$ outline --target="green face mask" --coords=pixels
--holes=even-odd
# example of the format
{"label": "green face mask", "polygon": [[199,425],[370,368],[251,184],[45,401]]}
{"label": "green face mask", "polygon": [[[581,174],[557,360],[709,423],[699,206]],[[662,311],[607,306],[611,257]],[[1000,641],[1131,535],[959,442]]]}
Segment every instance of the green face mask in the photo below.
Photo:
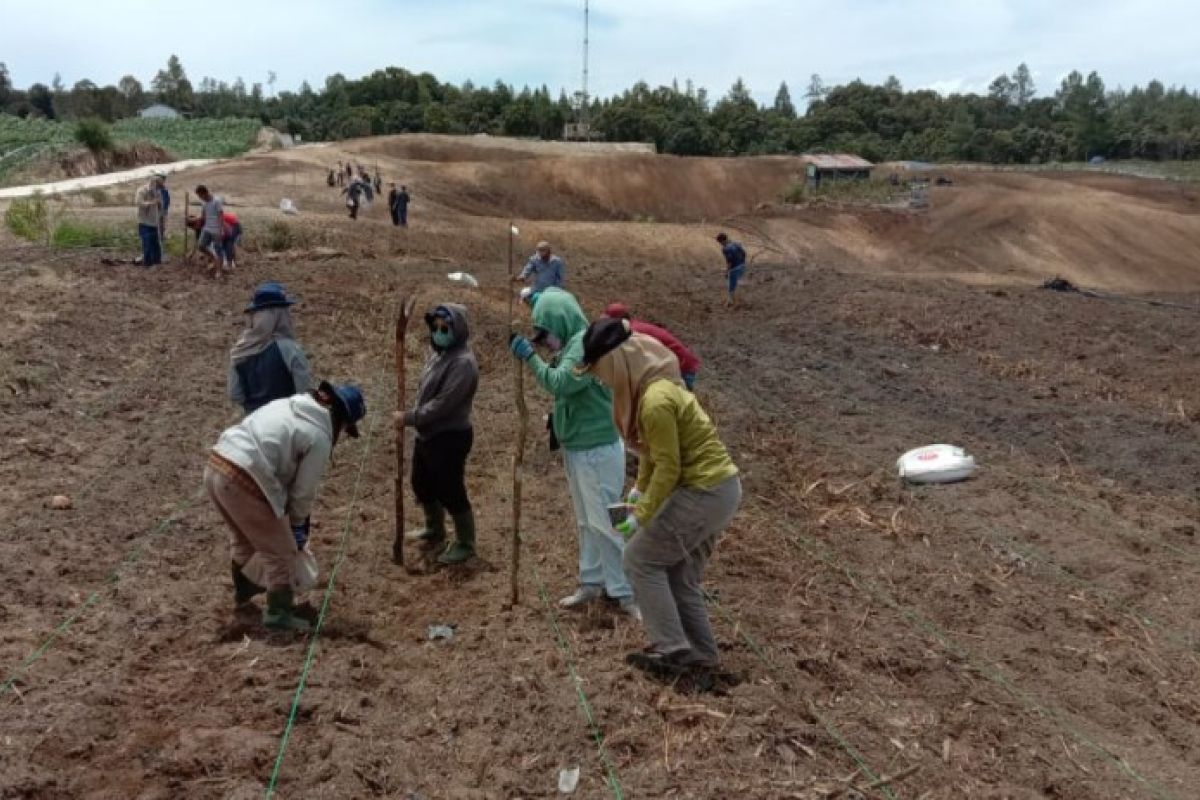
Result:
{"label": "green face mask", "polygon": [[454,335],[452,331],[434,331],[432,334],[432,343],[439,348],[445,349],[451,346],[454,341]]}

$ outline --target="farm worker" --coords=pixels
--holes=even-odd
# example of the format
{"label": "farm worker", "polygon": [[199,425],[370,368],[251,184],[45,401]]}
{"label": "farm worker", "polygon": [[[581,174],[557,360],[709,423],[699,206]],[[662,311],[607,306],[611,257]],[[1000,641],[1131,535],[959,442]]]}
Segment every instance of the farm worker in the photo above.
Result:
{"label": "farm worker", "polygon": [[399,193],[396,182],[392,182],[388,184],[390,188],[387,198],[388,206],[393,226],[397,226],[400,224],[396,206],[397,198]]}
{"label": "farm worker", "polygon": [[328,187],[335,187],[338,183],[339,178],[335,177],[335,173],[332,169],[328,172],[326,181]]}
{"label": "farm worker", "polygon": [[135,200],[137,211],[138,231],[142,249],[141,266],[151,267],[162,263],[161,235],[162,213],[163,215],[161,191],[162,179],[159,174],[154,174],[147,183],[136,191]]}
{"label": "farm worker", "polygon": [[579,543],[579,586],[575,592],[559,601],[560,606],[574,610],[606,595],[617,602],[622,611],[637,619],[641,617],[621,564],[624,540],[614,533],[608,517],[608,506],[620,503],[625,471],[624,449],[613,420],[612,393],[593,377],[575,373],[583,355],[583,335],[587,328],[587,319],[573,295],[561,289],[550,288],[541,293],[533,308],[534,342],[542,344],[555,356],[550,364],[535,353],[534,343],[522,336],[514,336],[509,346],[515,356],[527,364],[540,385],[554,397],[551,432],[564,450],[564,464],[577,527]]}
{"label": "farm worker", "polygon": [[397,194],[393,207],[394,211],[394,217],[400,226],[407,226],[407,210],[411,199],[409,194],[405,185],[401,185],[400,190]]}
{"label": "farm worker", "polygon": [[722,232],[717,235],[716,240],[720,245],[726,262],[726,274],[728,286],[728,298],[726,302],[727,307],[736,305],[736,292],[738,284],[746,271],[746,252],[744,248],[739,242],[729,239],[726,233]]}
{"label": "farm worker", "polygon": [[[466,307],[455,304],[441,304],[424,315],[430,334],[431,354],[422,371],[416,404],[413,409],[403,414],[403,424],[416,429],[417,437],[413,450],[412,489],[425,515],[426,527],[408,537],[420,542],[427,551],[442,550],[436,561],[444,565],[461,564],[475,555],[475,519],[465,483],[465,465],[473,444],[472,408],[479,381],[478,364],[469,343],[470,331]],[[455,542],[442,549],[446,539],[445,516],[448,511],[454,524]]]}
{"label": "farm worker", "polygon": [[[352,385],[335,386],[323,381],[315,391],[273,401],[223,432],[210,454],[204,474],[205,489],[230,529],[235,604],[244,609],[255,595],[267,591],[267,605],[262,620],[270,628],[307,632],[310,624],[294,615],[293,573],[298,552],[308,542],[311,507],[332,451],[342,433],[358,438],[357,424],[367,411],[361,390]],[[256,552],[264,559],[267,586],[256,586],[242,573],[242,568]]]}
{"label": "farm worker", "polygon": [[209,258],[211,274],[216,275],[221,269],[223,258],[223,225],[224,203],[220,198],[212,194],[206,186],[198,185],[195,192],[202,202],[202,215],[203,221],[198,241],[198,249]]}
{"label": "farm worker", "polygon": [[357,218],[358,213],[362,199],[364,195],[368,201],[372,200],[372,190],[370,184],[364,180],[358,179],[354,179],[350,183],[341,193],[347,197],[347,201],[346,205],[349,210],[349,215],[352,220]]}
{"label": "farm worker", "polygon": [[675,355],[678,361],[683,382],[690,391],[694,391],[695,382],[701,363],[697,356],[666,328],[649,322],[633,319],[628,307],[621,303],[612,303],[605,309],[605,315],[611,318],[629,320],[632,332],[646,335],[657,340]]}
{"label": "farm worker", "polygon": [[562,288],[565,280],[565,265],[561,258],[552,254],[551,246],[547,241],[542,241],[537,244],[535,253],[527,262],[519,275],[513,278],[514,283],[527,282],[532,278],[531,286],[536,293],[551,287]]}
{"label": "farm worker", "polygon": [[170,194],[166,184],[167,177],[163,172],[158,175],[161,179],[159,188],[161,200],[161,212],[159,228],[160,235],[159,240],[160,248],[165,247],[166,237],[166,228],[168,219],[170,204]]}
{"label": "farm worker", "polygon": [[289,309],[296,302],[278,282],[266,282],[257,287],[246,310],[248,324],[231,350],[227,385],[230,399],[241,406],[247,416],[271,401],[310,391],[312,381],[308,361],[302,348],[296,341]]}
{"label": "farm worker", "polygon": [[651,644],[650,650],[629,654],[626,663],[653,674],[674,674],[694,668],[716,669],[719,658],[702,591],[703,572],[721,533],[731,522],[742,497],[738,471],[697,399],[681,385],[675,356],[652,337],[633,333],[628,321],[604,317],[592,324],[585,335],[583,369],[612,389],[615,421],[625,440],[640,456],[637,485],[628,498],[630,516],[615,529],[630,540],[624,552],[624,568],[632,583]]}
{"label": "farm worker", "polygon": [[237,246],[240,241],[243,231],[239,218],[231,212],[226,211],[222,216],[223,246],[222,250],[224,261],[223,266],[230,270],[235,270],[237,266],[236,262]]}

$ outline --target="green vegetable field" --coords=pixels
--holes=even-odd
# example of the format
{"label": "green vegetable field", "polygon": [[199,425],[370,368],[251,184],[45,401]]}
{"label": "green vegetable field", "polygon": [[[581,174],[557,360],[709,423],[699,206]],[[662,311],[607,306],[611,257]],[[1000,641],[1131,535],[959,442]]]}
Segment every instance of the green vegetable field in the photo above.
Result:
{"label": "green vegetable field", "polygon": [[[204,118],[195,120],[179,119],[123,119],[110,126],[117,145],[148,142],[163,148],[179,159],[232,157],[245,152],[252,147],[261,123],[256,119],[236,118],[217,119]],[[77,147],[74,137],[75,123],[25,118],[0,113],[0,183],[35,160]]]}

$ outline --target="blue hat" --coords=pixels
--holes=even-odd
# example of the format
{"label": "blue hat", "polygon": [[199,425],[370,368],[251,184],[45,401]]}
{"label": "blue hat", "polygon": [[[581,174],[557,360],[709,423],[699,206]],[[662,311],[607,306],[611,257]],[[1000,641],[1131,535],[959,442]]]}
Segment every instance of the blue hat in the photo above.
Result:
{"label": "blue hat", "polygon": [[353,384],[347,384],[335,386],[323,380],[318,388],[322,391],[326,392],[332,396],[346,420],[346,433],[353,438],[358,438],[359,434],[356,423],[364,417],[366,412],[365,398],[361,390]]}
{"label": "blue hat", "polygon": [[251,302],[245,309],[246,313],[250,313],[271,307],[287,307],[295,304],[296,300],[288,295],[283,285],[277,282],[267,282],[258,286],[255,290]]}

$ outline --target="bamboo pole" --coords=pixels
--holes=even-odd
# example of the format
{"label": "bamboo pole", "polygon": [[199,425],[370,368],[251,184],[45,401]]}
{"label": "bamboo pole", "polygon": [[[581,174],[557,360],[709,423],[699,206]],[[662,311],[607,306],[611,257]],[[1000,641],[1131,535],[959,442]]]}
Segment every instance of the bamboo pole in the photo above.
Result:
{"label": "bamboo pole", "polygon": [[[512,469],[513,493],[512,501],[511,564],[510,581],[512,606],[518,605],[519,599],[520,536],[523,461],[528,422],[528,412],[525,400],[524,383],[524,364],[514,358],[515,398],[518,415],[518,431]],[[509,297],[509,317],[510,335],[518,332],[515,313],[514,292],[511,283],[514,267],[514,240],[516,233],[515,225],[510,220],[508,248],[508,275],[504,283]]]}
{"label": "bamboo pole", "polygon": [[395,364],[397,385],[396,408],[394,431],[396,454],[396,470],[394,486],[394,536],[392,558],[394,564],[401,566],[405,565],[403,548],[405,529],[404,486],[406,430],[403,418],[405,407],[405,338],[408,325],[416,305],[416,298],[402,296],[395,326]]}
{"label": "bamboo pole", "polygon": [[190,193],[185,191],[184,202],[182,208],[182,227],[183,235],[182,260],[185,264],[190,262],[190,256],[188,250],[188,214],[190,202]]}

